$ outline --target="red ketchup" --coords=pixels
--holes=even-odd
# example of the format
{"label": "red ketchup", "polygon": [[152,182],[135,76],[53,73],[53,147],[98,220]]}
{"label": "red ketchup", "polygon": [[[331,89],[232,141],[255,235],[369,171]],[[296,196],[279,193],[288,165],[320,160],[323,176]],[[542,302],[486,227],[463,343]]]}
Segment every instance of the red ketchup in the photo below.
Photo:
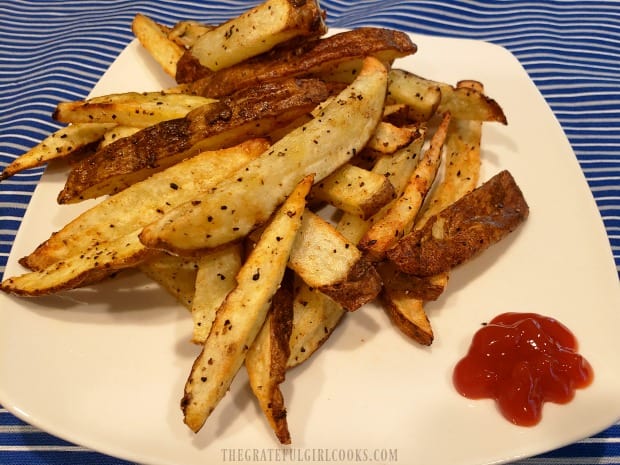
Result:
{"label": "red ketchup", "polygon": [[505,313],[496,317],[474,335],[468,354],[456,364],[453,374],[453,383],[460,394],[470,399],[493,398],[504,417],[516,425],[531,426],[540,422],[543,402],[568,403],[574,396],[575,389],[587,387],[593,380],[593,370],[587,360],[577,353],[577,340],[570,330],[555,319],[532,313]]}

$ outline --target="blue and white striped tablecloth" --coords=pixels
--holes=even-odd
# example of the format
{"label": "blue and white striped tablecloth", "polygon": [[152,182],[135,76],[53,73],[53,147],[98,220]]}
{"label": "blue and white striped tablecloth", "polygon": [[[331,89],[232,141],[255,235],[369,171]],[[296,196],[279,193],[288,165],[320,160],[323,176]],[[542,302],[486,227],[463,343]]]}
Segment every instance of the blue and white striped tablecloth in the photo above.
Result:
{"label": "blue and white striped tablecloth", "polygon": [[[504,46],[518,58],[548,102],[568,137],[594,195],[606,228],[617,269],[620,265],[620,1],[564,0],[529,1],[521,0],[482,1],[423,0],[322,0],[321,6],[328,11],[328,24],[333,27],[374,25],[398,28],[410,32],[484,40]],[[0,165],[4,166],[59,126],[50,118],[57,101],[83,99],[116,56],[133,38],[128,25],[138,10],[167,25],[182,19],[192,18],[214,24],[221,22],[245,10],[258,1],[222,0],[4,0],[0,6]],[[23,423],[0,406],[0,464],[117,465],[127,463],[63,441]],[[0,184],[0,277],[4,269],[14,237],[42,169],[28,171]],[[525,464],[620,464],[620,423],[599,434],[564,448],[518,463]]]}

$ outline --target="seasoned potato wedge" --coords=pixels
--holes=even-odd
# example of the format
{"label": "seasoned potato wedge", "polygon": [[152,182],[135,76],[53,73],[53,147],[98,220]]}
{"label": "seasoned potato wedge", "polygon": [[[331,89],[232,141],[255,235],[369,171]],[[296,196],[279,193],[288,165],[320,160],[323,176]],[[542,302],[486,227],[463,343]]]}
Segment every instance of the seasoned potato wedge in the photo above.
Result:
{"label": "seasoned potato wedge", "polygon": [[366,252],[373,261],[381,261],[385,255],[385,251],[411,230],[418,212],[426,195],[430,189],[438,171],[444,142],[446,138],[450,121],[450,114],[447,112],[432,138],[430,146],[426,151],[422,159],[411,176],[402,194],[393,203],[389,205],[388,210],[382,218],[373,224],[359,243],[359,247]]}
{"label": "seasoned potato wedge", "polygon": [[170,250],[176,253],[185,253],[218,246],[244,236],[267,219],[303,176],[314,172],[317,182],[326,177],[335,169],[348,161],[367,141],[381,117],[386,88],[387,74],[385,67],[377,60],[371,57],[366,59],[364,67],[357,80],[339,95],[318,117],[284,137],[258,158],[240,171],[230,180],[178,207],[144,229],[141,238],[146,246]]}
{"label": "seasoned potato wedge", "polygon": [[198,268],[198,262],[191,258],[175,256],[162,253],[155,256],[138,265],[138,267],[144,274],[157,283],[170,294],[180,303],[190,310],[192,310],[195,292],[195,285]]}
{"label": "seasoned potato wedge", "polygon": [[264,323],[273,297],[279,287],[285,272],[288,258],[300,226],[305,206],[305,198],[312,184],[312,175],[303,179],[276,213],[237,275],[237,285],[228,295],[217,312],[211,329],[200,354],[195,361],[185,387],[185,392],[181,402],[185,422],[192,431],[197,432],[225,394],[237,372],[243,363],[249,349]]}
{"label": "seasoned potato wedge", "polygon": [[149,53],[168,75],[174,78],[176,75],[176,65],[184,52],[184,48],[179,45],[169,38],[167,30],[145,15],[139,13],[136,14],[132,23],[132,31],[141,44]]}
{"label": "seasoned potato wedge", "polygon": [[159,92],[152,92],[144,93],[130,92],[121,94],[112,94],[83,101],[61,102],[57,106],[53,116],[57,121],[68,123],[109,123],[140,128],[150,126],[163,121],[185,117],[191,110],[210,103],[215,103],[214,99],[194,95],[180,94],[166,94]]}
{"label": "seasoned potato wedge", "polygon": [[81,253],[98,244],[113,240],[157,220],[168,211],[192,197],[197,192],[211,188],[217,183],[227,178],[250,161],[258,156],[269,146],[266,140],[259,139],[246,142],[232,148],[203,153],[174,166],[130,187],[122,192],[110,197],[86,211],[53,235],[20,262],[31,270],[41,270],[56,262]]}
{"label": "seasoned potato wedge", "polygon": [[191,309],[193,322],[192,342],[203,345],[209,333],[217,311],[228,294],[237,284],[236,277],[243,263],[243,246],[239,243],[232,243],[226,246],[207,252],[197,259],[197,272],[195,282],[195,292]]}
{"label": "seasoned potato wedge", "polygon": [[17,158],[4,168],[0,176],[0,180],[6,179],[21,171],[43,165],[48,162],[54,160],[68,157],[77,151],[91,144],[97,143],[104,135],[107,131],[116,125],[113,123],[89,123],[87,124],[74,124],[60,129],[44,139],[44,140],[28,151]]}
{"label": "seasoned potato wedge", "polygon": [[242,91],[228,98],[196,108],[184,118],[165,121],[145,128],[135,134],[116,141],[75,165],[70,172],[64,187],[58,198],[59,203],[69,203],[118,192],[132,184],[202,151],[232,146],[250,138],[261,137],[299,117],[314,108],[318,103],[326,98],[329,92],[325,84],[314,79],[293,79],[271,83],[266,83],[249,90]]}
{"label": "seasoned potato wedge", "polygon": [[372,215],[391,200],[394,195],[394,188],[386,177],[352,165],[346,164],[314,186],[312,193],[313,199],[324,201],[344,211],[366,218]]}
{"label": "seasoned potato wedge", "polygon": [[291,438],[287,421],[287,413],[282,392],[278,386],[284,382],[290,353],[289,341],[293,323],[293,299],[292,292],[285,286],[281,286],[274,296],[269,314],[261,330],[248,351],[245,361],[245,365],[251,388],[264,414],[281,444],[291,444]]}
{"label": "seasoned potato wedge", "polygon": [[191,54],[198,59],[201,65],[211,70],[217,70],[225,68],[267,51],[279,44],[295,37],[318,37],[326,32],[326,27],[321,10],[316,0],[307,0],[302,2],[291,0],[268,0],[263,3],[233,19],[226,22],[200,36],[191,47]]}

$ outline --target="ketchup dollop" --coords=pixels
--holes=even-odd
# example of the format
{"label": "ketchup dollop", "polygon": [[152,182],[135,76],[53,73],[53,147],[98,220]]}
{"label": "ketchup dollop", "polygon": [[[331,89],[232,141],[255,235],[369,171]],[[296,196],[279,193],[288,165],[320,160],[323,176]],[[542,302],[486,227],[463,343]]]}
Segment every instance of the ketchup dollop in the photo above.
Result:
{"label": "ketchup dollop", "polygon": [[467,355],[454,367],[453,382],[459,394],[471,399],[491,398],[495,400],[503,416],[514,424],[522,426],[533,426],[541,420],[542,408],[544,402],[567,403],[574,397],[575,389],[587,387],[593,380],[592,366],[577,352],[577,340],[570,330],[555,319],[534,313],[520,313],[512,312],[498,315],[475,334]]}

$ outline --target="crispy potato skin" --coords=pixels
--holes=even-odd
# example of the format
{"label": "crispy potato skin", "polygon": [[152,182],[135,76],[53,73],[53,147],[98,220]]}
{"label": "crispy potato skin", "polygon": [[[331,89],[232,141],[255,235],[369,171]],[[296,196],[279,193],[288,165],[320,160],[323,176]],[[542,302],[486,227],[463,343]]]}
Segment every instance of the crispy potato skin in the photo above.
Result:
{"label": "crispy potato skin", "polygon": [[264,83],[257,87],[239,92],[223,100],[197,108],[183,118],[165,121],[114,142],[74,166],[69,175],[64,188],[57,198],[60,204],[100,195],[115,193],[144,178],[179,161],[189,155],[188,151],[208,138],[219,136],[251,123],[252,127],[236,135],[227,145],[233,145],[247,139],[261,135],[273,125],[265,124],[264,129],[255,126],[255,121],[276,120],[278,127],[311,110],[329,95],[329,89],[322,81],[315,79],[289,79],[283,81]]}
{"label": "crispy potato skin", "polygon": [[[415,53],[417,48],[406,34],[394,30],[374,28],[360,28],[355,30],[341,33],[327,38],[307,41],[301,44],[297,41],[242,63],[214,72],[207,70],[204,77],[197,80],[196,70],[188,79],[194,80],[185,89],[185,93],[193,93],[214,98],[228,95],[242,88],[254,86],[260,83],[285,77],[305,75],[325,69],[337,63],[370,55],[386,53],[393,59]],[[186,82],[184,77],[177,75],[178,82]]]}
{"label": "crispy potato skin", "polygon": [[401,271],[418,276],[432,276],[449,270],[475,256],[510,233],[528,217],[529,208],[520,189],[510,173],[504,169],[484,184],[429,219],[423,228],[414,231],[403,238],[387,252],[387,256]]}
{"label": "crispy potato skin", "polygon": [[321,286],[318,290],[322,292],[337,302],[344,308],[349,311],[354,311],[378,296],[382,287],[382,281],[380,276],[371,262],[362,257],[351,269],[346,279],[333,285]]}

